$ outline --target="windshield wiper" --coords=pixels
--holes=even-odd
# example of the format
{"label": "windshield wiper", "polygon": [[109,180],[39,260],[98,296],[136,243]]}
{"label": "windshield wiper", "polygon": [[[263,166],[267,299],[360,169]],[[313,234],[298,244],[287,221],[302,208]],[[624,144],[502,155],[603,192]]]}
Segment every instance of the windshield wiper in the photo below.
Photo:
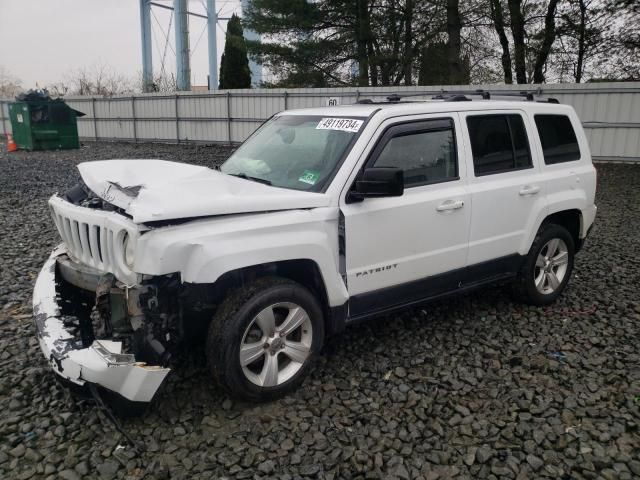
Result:
{"label": "windshield wiper", "polygon": [[244,173],[236,173],[234,174],[229,174],[229,175],[240,178],[253,181],[264,184],[268,185],[272,185],[272,182],[268,180],[257,177],[249,176]]}

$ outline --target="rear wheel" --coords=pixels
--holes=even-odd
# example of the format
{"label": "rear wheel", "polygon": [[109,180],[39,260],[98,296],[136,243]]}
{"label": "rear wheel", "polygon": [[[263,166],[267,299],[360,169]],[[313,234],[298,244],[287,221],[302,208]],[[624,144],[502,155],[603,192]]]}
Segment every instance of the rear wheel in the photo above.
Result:
{"label": "rear wheel", "polygon": [[521,300],[534,305],[547,305],[556,300],[566,287],[573,269],[575,250],[573,238],[566,228],[555,224],[548,224],[542,226],[537,235],[528,254],[522,269],[516,281],[515,292]]}
{"label": "rear wheel", "polygon": [[219,307],[210,326],[207,349],[209,367],[220,384],[236,397],[248,400],[261,401],[277,398],[297,388],[310,370],[312,361],[322,346],[324,335],[322,310],[318,302],[311,292],[299,284],[282,278],[270,277],[257,280],[249,285],[230,294]]}

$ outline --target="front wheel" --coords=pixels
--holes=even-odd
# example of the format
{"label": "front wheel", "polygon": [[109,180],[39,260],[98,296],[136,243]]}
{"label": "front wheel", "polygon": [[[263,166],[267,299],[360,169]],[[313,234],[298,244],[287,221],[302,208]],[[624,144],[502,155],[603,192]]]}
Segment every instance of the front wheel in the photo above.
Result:
{"label": "front wheel", "polygon": [[534,305],[547,305],[556,300],[566,287],[573,269],[575,250],[574,240],[570,233],[562,225],[548,224],[541,227],[534,241],[516,281],[515,292],[521,300]]}
{"label": "front wheel", "polygon": [[310,369],[312,361],[321,348],[324,337],[324,324],[321,306],[311,292],[297,283],[277,277],[268,277],[259,279],[247,286],[232,292],[220,305],[210,325],[207,347],[208,364],[218,382],[234,396],[245,400],[262,401],[278,398],[298,387]]}

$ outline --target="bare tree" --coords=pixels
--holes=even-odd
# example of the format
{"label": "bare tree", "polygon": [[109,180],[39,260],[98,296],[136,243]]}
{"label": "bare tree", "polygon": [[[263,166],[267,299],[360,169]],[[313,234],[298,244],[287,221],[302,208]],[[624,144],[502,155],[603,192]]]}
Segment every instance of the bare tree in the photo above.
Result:
{"label": "bare tree", "polygon": [[22,91],[21,81],[16,77],[9,72],[4,66],[0,66],[0,98],[13,98]]}
{"label": "bare tree", "polygon": [[526,36],[524,15],[522,9],[522,0],[508,0],[508,4],[511,22],[510,23],[514,46],[516,80],[518,84],[522,84],[527,83],[526,72],[526,45],[525,40]]}
{"label": "bare tree", "polygon": [[449,83],[454,84],[460,84],[465,83],[461,54],[461,41],[462,19],[459,6],[459,0],[447,0],[447,24],[446,26],[448,39],[447,43],[448,57]]}
{"label": "bare tree", "polygon": [[498,36],[502,51],[501,58],[501,62],[504,74],[504,80],[506,84],[512,84],[513,82],[511,55],[509,45],[509,41],[505,29],[505,20],[501,0],[490,0],[490,7],[491,17],[495,29]]}
{"label": "bare tree", "polygon": [[578,84],[581,81],[584,70],[585,55],[587,42],[586,43],[587,33],[587,14],[588,8],[587,1],[583,0],[578,0],[579,14],[579,20],[576,28],[578,48],[576,66],[575,79]]}
{"label": "bare tree", "polygon": [[356,0],[355,10],[355,32],[357,46],[358,64],[358,85],[365,86],[369,84],[369,61],[367,48],[371,41],[371,36],[369,12],[369,4],[368,0]]}
{"label": "bare tree", "polygon": [[560,81],[572,80],[579,84],[588,74],[588,68],[594,66],[600,56],[604,54],[610,55],[612,48],[612,28],[608,25],[616,25],[612,15],[601,0],[569,0],[558,5],[559,24],[557,31],[557,42],[553,56],[552,62],[557,70],[556,78]]}
{"label": "bare tree", "polygon": [[534,65],[533,78],[533,83],[543,83],[545,80],[544,70],[556,36],[555,21],[556,11],[558,0],[549,0],[549,1],[544,19],[544,28],[540,34],[541,40],[536,50]]}
{"label": "bare tree", "polygon": [[155,74],[153,78],[153,85],[154,91],[159,92],[173,92],[177,91],[177,81],[176,77],[173,73],[165,72],[160,72],[162,73]]}
{"label": "bare tree", "polygon": [[[176,74],[162,70],[164,71],[154,73],[152,83],[152,92],[163,92],[165,93],[177,91],[177,80],[175,75]],[[135,87],[134,92],[138,93],[143,91],[144,82],[142,77],[142,73],[139,71],[133,83]]]}
{"label": "bare tree", "polygon": [[48,85],[44,88],[50,93],[51,97],[62,97],[68,94],[71,89],[69,85],[63,81],[59,81]]}
{"label": "bare tree", "polygon": [[96,64],[92,66],[80,68],[65,75],[63,80],[47,85],[47,89],[53,94],[58,96],[71,95],[100,96],[110,96],[134,93],[136,89],[137,82],[130,78],[116,72],[109,66],[103,64]]}

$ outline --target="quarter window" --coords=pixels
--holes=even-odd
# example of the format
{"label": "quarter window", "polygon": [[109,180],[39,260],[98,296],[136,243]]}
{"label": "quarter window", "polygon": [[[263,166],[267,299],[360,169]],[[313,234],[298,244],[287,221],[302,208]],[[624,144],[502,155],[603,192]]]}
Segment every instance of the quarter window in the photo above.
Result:
{"label": "quarter window", "polygon": [[392,127],[386,136],[389,137],[372,165],[376,167],[394,167],[403,169],[405,187],[411,187],[457,179],[458,178],[457,161],[453,124],[450,119],[423,122]]}
{"label": "quarter window", "polygon": [[535,121],[542,146],[545,164],[553,164],[571,161],[579,160],[581,156],[575,132],[568,117],[563,115],[535,115]]}
{"label": "quarter window", "polygon": [[471,141],[474,165],[474,174],[479,176],[506,172],[533,167],[525,126],[521,116],[516,114],[509,115],[480,115],[467,117],[467,124]]}

